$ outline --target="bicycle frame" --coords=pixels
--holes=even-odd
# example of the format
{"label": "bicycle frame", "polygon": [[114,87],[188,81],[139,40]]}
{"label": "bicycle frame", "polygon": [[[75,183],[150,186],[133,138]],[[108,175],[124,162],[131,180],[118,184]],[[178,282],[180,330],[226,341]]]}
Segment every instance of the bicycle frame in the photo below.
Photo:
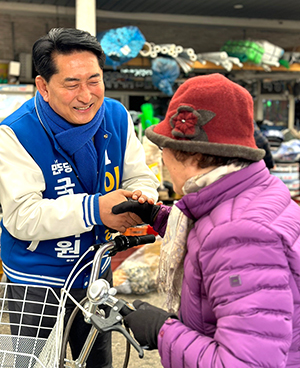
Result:
{"label": "bicycle frame", "polygon": [[[134,307],[125,301],[115,298],[116,289],[110,287],[109,283],[103,279],[98,279],[102,259],[105,254],[111,251],[111,255],[116,254],[119,250],[115,240],[106,243],[100,244],[98,249],[95,254],[93,262],[89,284],[87,291],[87,300],[83,306],[76,304],[79,309],[83,312],[85,322],[91,324],[91,330],[77,359],[73,361],[66,359],[64,365],[59,368],[82,368],[86,366],[86,362],[97,337],[99,333],[109,331],[117,331],[123,334],[128,341],[138,352],[141,359],[144,354],[143,350],[135,340],[131,336],[128,331],[121,327],[123,316],[133,311]],[[98,309],[98,305],[108,305],[111,309],[109,317],[105,318]],[[142,237],[130,237],[133,238],[146,238],[141,244],[150,243],[155,241],[155,237],[151,235]],[[128,237],[123,236],[127,241],[125,249],[130,247]]]}

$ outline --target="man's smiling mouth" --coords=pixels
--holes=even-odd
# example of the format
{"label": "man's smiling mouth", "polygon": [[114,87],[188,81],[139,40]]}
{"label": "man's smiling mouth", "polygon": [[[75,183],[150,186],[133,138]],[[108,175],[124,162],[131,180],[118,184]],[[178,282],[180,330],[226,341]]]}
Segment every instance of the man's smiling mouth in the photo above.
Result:
{"label": "man's smiling mouth", "polygon": [[75,110],[84,111],[90,108],[93,104],[91,104],[85,107],[74,107]]}

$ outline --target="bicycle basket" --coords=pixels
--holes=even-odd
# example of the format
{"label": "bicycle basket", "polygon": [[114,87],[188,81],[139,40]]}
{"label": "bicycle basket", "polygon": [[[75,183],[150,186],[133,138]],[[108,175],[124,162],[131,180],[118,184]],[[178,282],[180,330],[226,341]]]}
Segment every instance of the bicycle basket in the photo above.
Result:
{"label": "bicycle basket", "polygon": [[[53,343],[51,343],[51,349],[55,348],[51,363],[49,359],[49,349],[44,347],[48,341],[48,337],[56,323],[58,317],[59,307],[59,298],[50,287],[4,283],[0,283],[0,368],[4,367],[8,368],[53,368],[57,366],[58,357],[56,357],[59,348],[53,347]],[[43,299],[42,301],[36,301],[36,290]]]}

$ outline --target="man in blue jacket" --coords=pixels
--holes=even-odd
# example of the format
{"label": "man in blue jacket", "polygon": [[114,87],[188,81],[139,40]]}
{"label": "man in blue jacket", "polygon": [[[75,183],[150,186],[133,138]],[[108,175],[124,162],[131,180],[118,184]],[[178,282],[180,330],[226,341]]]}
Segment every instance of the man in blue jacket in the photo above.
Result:
{"label": "man in blue jacket", "polygon": [[[157,200],[158,181],[146,164],[143,148],[136,136],[130,115],[119,102],[104,97],[103,71],[105,56],[97,39],[86,32],[74,29],[52,29],[48,34],[36,41],[33,47],[33,59],[38,75],[36,79],[37,95],[3,121],[0,127],[0,200],[3,210],[1,253],[4,271],[11,283],[47,286],[54,288],[58,294],[73,266],[79,258],[92,244],[105,242],[111,238],[110,229],[123,232],[128,228],[142,222],[140,218],[133,214],[113,215],[110,208],[130,197],[152,203]],[[89,359],[87,367],[100,368],[111,368],[110,336],[101,335]],[[71,331],[70,342],[73,356],[79,353],[90,327],[81,318]],[[86,294],[91,268],[87,267],[74,282],[72,292],[76,300],[81,300]],[[101,276],[111,282],[112,278],[110,259],[106,257],[101,264]],[[89,262],[94,255],[89,255],[84,262]],[[42,296],[36,291],[37,297],[42,300]]]}

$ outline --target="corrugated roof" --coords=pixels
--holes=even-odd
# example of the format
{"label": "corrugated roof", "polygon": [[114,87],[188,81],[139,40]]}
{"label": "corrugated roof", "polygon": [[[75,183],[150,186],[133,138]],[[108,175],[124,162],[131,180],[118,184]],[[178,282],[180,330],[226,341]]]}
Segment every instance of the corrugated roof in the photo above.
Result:
{"label": "corrugated roof", "polygon": [[[293,0],[211,0],[207,1],[199,0],[96,0],[96,6],[98,10],[117,12],[135,13],[166,14],[175,15],[198,16],[221,17],[244,18],[287,20],[300,20],[300,1]],[[3,0],[0,2],[17,3],[23,3],[45,5],[50,5],[70,7],[75,7],[75,0]]]}

